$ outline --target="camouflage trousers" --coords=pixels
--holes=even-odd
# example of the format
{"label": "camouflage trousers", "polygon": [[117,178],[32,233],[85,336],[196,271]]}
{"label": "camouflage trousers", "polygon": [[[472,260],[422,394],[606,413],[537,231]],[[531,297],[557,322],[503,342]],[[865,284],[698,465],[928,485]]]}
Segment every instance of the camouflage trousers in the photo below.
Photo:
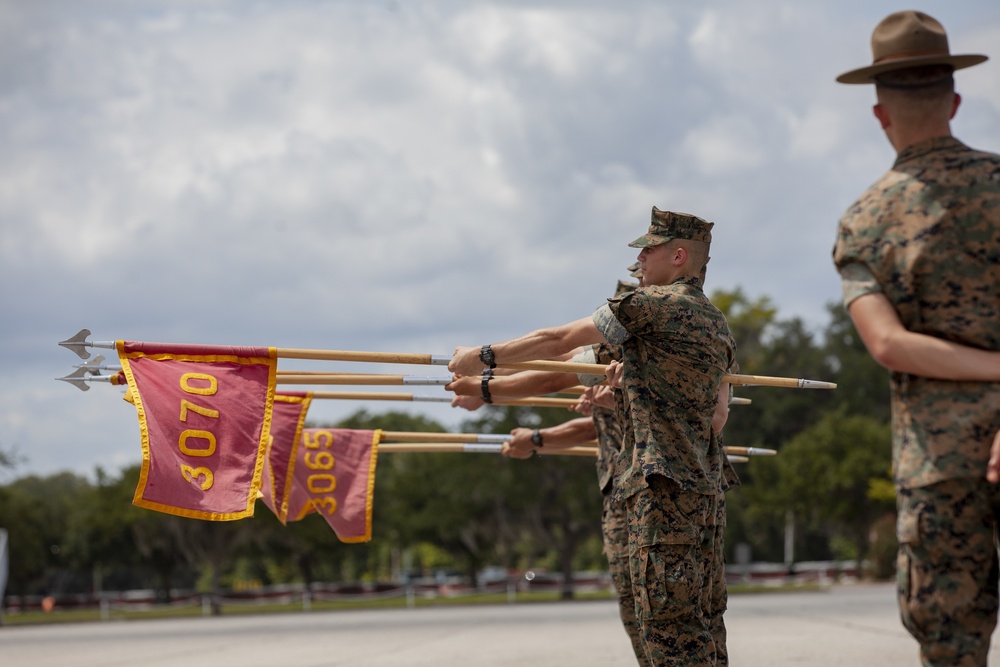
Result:
{"label": "camouflage trousers", "polygon": [[919,643],[922,662],[926,667],[951,666],[985,666],[992,633],[996,625],[998,605],[998,561],[996,539],[996,526],[1000,511],[1000,488],[981,479],[959,479],[911,489],[897,489],[897,535],[899,542],[897,565],[898,600],[903,624]]}
{"label": "camouflage trousers", "polygon": [[724,507],[722,494],[714,496],[682,491],[673,481],[661,476],[652,476],[647,479],[648,487],[627,499],[630,571],[636,607],[636,615],[649,663],[655,665],[713,666],[728,664],[723,616],[727,602],[723,558]]}
{"label": "camouflage trousers", "polygon": [[640,635],[636,615],[636,608],[629,568],[628,528],[625,502],[616,502],[612,500],[613,492],[608,491],[603,496],[602,529],[605,552],[616,592],[620,617],[633,649],[638,664],[643,667],[651,667]]}

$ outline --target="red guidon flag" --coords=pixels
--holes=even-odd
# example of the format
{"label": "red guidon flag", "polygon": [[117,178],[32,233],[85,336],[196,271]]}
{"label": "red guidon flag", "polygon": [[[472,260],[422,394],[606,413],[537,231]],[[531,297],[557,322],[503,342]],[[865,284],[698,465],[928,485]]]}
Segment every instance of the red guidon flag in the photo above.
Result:
{"label": "red guidon flag", "polygon": [[288,521],[289,496],[292,486],[292,479],[302,431],[312,397],[311,392],[281,392],[275,394],[273,411],[267,455],[264,460],[263,474],[261,490],[262,499],[283,524]]}
{"label": "red guidon flag", "polygon": [[382,431],[339,429],[304,429],[296,456],[288,505],[288,520],[298,520],[314,511],[322,515],[342,542],[353,543],[370,541],[371,536],[373,491],[378,444]]}
{"label": "red guidon flag", "polygon": [[117,341],[117,349],[140,424],[143,455],[140,479],[132,502],[138,506],[180,516],[219,521],[251,517],[260,484],[271,421],[277,363],[274,348],[185,345]]}

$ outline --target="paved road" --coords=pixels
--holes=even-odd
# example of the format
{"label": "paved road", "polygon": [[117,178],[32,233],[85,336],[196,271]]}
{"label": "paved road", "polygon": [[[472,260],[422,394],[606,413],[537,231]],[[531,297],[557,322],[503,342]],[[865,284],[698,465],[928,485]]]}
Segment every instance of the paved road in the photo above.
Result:
{"label": "paved road", "polygon": [[[0,665],[7,667],[204,667],[228,666],[249,667],[431,666],[438,667],[561,665],[615,667],[635,664],[612,602],[583,602],[291,614],[0,628]],[[871,665],[887,667],[918,666],[916,645],[899,624],[891,585],[855,585],[834,588],[827,592],[777,593],[733,596],[727,618],[733,667],[778,667],[788,665],[819,667]],[[990,667],[1000,667],[1000,651],[991,653]]]}

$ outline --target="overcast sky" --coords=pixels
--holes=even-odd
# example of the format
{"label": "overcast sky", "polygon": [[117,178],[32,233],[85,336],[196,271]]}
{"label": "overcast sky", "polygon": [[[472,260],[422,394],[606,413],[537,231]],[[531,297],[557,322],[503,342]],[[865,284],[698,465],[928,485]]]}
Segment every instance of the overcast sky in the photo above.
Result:
{"label": "overcast sky", "polygon": [[[55,344],[86,326],[95,340],[129,340],[449,354],[456,345],[480,345],[588,315],[608,297],[637,252],[625,245],[647,229],[651,207],[691,212],[716,223],[708,290],[741,288],[750,298],[769,296],[783,319],[798,317],[820,330],[840,289],[830,256],[838,215],[891,164],[894,154],[871,115],[872,88],[834,84],[837,73],[870,63],[869,35],[882,16],[906,6],[877,0],[588,2],[135,0],[0,0],[0,331],[3,347],[0,448],[23,459],[15,474],[113,470],[141,459],[137,418],[118,390],[102,383],[85,393],[59,381],[80,359]],[[956,75],[964,102],[952,130],[975,147],[1000,151],[1000,4],[994,0],[930,1],[919,6],[946,24],[953,53],[987,53],[994,60]],[[311,419],[333,422],[363,406],[375,414],[393,409],[424,413],[453,428],[469,414],[436,404],[315,401]],[[281,361],[278,368],[441,375],[445,369]],[[388,389],[441,396],[441,388]]]}

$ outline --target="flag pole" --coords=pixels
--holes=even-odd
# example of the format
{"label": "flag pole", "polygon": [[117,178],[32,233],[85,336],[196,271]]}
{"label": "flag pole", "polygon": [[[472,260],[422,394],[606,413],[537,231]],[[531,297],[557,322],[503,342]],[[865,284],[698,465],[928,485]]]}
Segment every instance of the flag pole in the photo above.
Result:
{"label": "flag pole", "polygon": [[[454,376],[422,376],[391,374],[348,373],[343,372],[276,369],[276,384],[321,385],[376,385],[445,386],[453,381]],[[82,387],[81,383],[87,380],[86,372],[96,377],[100,377],[100,370],[121,371],[121,366],[107,365],[103,363],[105,359],[102,355],[97,355],[94,359],[75,366],[78,370],[68,376],[56,379],[70,382]],[[586,390],[582,385],[565,388],[553,393],[558,393],[582,395]]]}
{"label": "flag pole", "polygon": [[[444,386],[452,382],[454,378],[450,376],[443,377],[377,374],[358,374],[288,371],[284,372],[278,370],[276,377],[277,384],[313,385],[397,385],[420,386]],[[552,393],[561,394],[581,395],[586,391],[586,387],[580,386],[573,386],[561,389]]]}
{"label": "flag pole", "polygon": [[[274,348],[277,358],[287,358],[332,361],[344,361],[448,366],[452,356],[441,355],[386,352],[374,352],[293,348]],[[764,386],[806,389],[836,389],[835,383],[807,379],[735,374],[725,374],[721,381],[738,386]],[[527,362],[499,363],[496,367],[523,370],[536,370],[594,375],[604,375],[607,367],[601,364],[537,360]],[[89,358],[90,354],[86,347],[116,349],[115,341],[86,341],[90,334],[89,329],[81,329],[77,334],[58,344],[73,351],[83,359]]]}
{"label": "flag pole", "polygon": [[[501,444],[513,438],[510,434],[443,433],[396,431],[383,431],[380,443],[394,443],[405,442],[410,444],[421,443]],[[724,446],[723,450],[727,455],[750,456],[775,456],[778,450],[756,447],[729,446]],[[598,440],[590,440],[579,443],[573,447],[597,449],[598,445]]]}
{"label": "flag pole", "polygon": [[[401,443],[386,443],[378,445],[378,452],[403,453],[501,453],[503,444],[477,443],[421,442]],[[548,455],[596,456],[597,449],[589,447],[571,447],[558,450],[554,449],[544,454]]]}
{"label": "flag pole", "polygon": [[[454,398],[450,396],[420,396],[408,393],[380,392],[348,392],[314,391],[309,393],[316,399],[374,400],[450,403]],[[548,407],[569,408],[579,403],[574,399],[566,399],[541,397],[533,398],[509,399],[493,399],[493,405],[500,405],[534,407]]]}
{"label": "flag pole", "polygon": [[277,384],[322,385],[401,385],[424,386],[443,386],[449,384],[452,380],[451,376],[439,377],[399,375],[344,374],[302,373],[283,373],[279,370],[276,375]]}
{"label": "flag pole", "polygon": [[[488,444],[502,444],[512,438],[511,434],[486,434],[426,432],[383,431],[379,442],[440,443],[465,443]],[[592,442],[582,443],[582,445],[596,445],[596,441]]]}
{"label": "flag pole", "polygon": [[[327,384],[331,385],[348,384],[371,385],[422,384],[406,380],[417,376],[411,376],[388,374],[362,374],[327,371],[293,370],[277,369],[276,374],[278,384]],[[73,383],[84,391],[90,389],[85,383],[88,378],[84,373],[91,373],[93,377],[100,377],[100,371],[121,371],[121,366],[103,364],[106,358],[102,355],[97,355],[92,359],[74,367],[85,372],[76,371],[67,377],[57,379]],[[393,394],[371,393],[358,398],[362,400],[389,400],[406,401],[449,402],[451,397],[422,397],[411,394]],[[555,400],[560,403],[544,404],[536,407],[558,407],[576,405],[576,399],[556,399],[545,399],[546,401]],[[577,394],[582,395],[588,388],[581,386],[566,387],[553,394]],[[733,396],[729,405],[748,405],[752,403],[751,399]],[[500,399],[494,399],[495,404],[530,406],[534,404]],[[447,384],[450,379],[433,377],[429,385]],[[321,398],[341,399],[350,399],[354,396],[328,395]],[[358,382],[348,382],[345,378],[363,378]],[[338,392],[324,392],[331,395]],[[313,392],[314,396],[323,392]]]}
{"label": "flag pole", "polygon": [[723,448],[726,453],[729,454],[753,457],[754,456],[774,456],[778,454],[777,450],[765,448],[753,447],[729,446],[724,446]]}
{"label": "flag pole", "polygon": [[[389,442],[378,444],[378,452],[395,453],[501,453],[503,445],[492,443],[462,442]],[[547,450],[538,454],[545,456],[552,455],[587,456],[592,457],[597,455],[598,451],[597,447],[581,446],[575,446],[566,448]],[[737,463],[744,463],[749,461],[749,457],[737,455],[726,455],[730,462]]]}
{"label": "flag pole", "polygon": [[[451,403],[453,396],[422,396],[409,393],[379,392],[353,392],[311,391],[312,398],[323,399],[354,400],[381,400],[390,401]],[[538,396],[540,397],[509,399],[495,398],[492,405],[549,408],[561,408],[568,409],[580,402],[575,399]],[[89,382],[103,382],[113,385],[123,384],[117,373],[112,375],[98,375],[85,368],[79,368],[71,374],[57,379],[74,385],[82,391],[89,391]]]}

